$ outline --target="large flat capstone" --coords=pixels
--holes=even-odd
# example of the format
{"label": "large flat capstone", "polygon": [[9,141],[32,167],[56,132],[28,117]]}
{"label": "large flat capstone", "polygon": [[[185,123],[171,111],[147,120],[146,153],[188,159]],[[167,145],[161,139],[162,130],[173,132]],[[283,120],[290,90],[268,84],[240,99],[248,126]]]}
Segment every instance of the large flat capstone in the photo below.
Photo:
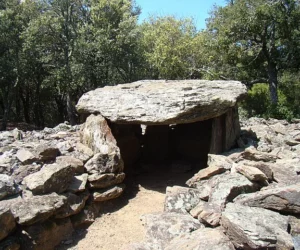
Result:
{"label": "large flat capstone", "polygon": [[136,82],[101,88],[88,92],[81,97],[76,107],[79,113],[96,113],[115,123],[129,123],[150,125],[177,124],[190,123],[209,119],[220,116],[231,108],[235,106],[237,101],[245,95],[247,91],[245,86],[241,83],[237,81],[227,81],[187,80],[174,81],[162,80],[146,80]]}

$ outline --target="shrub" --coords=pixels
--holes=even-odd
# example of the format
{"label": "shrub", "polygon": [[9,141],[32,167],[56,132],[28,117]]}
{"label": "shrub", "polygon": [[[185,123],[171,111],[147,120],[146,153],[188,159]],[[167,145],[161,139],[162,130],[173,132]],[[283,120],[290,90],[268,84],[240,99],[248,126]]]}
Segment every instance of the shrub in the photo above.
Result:
{"label": "shrub", "polygon": [[246,110],[248,117],[257,116],[257,117],[270,118],[284,119],[291,120],[294,116],[293,111],[289,104],[288,105],[287,99],[283,92],[279,90],[278,93],[278,104],[274,105],[271,103],[268,84],[262,83],[253,86],[252,89],[248,91],[248,95],[245,101],[241,104],[242,109]]}

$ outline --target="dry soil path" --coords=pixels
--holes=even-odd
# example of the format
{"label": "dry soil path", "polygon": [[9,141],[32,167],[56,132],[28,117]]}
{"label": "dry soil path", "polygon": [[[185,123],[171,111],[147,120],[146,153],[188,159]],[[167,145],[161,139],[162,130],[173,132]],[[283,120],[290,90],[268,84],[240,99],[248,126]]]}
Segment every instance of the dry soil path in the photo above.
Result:
{"label": "dry soil path", "polygon": [[140,219],[143,214],[162,211],[163,210],[164,194],[157,191],[148,190],[142,187],[141,186],[139,191],[134,198],[128,200],[128,204],[121,209],[114,212],[104,214],[103,216],[99,218],[89,227],[84,239],[79,241],[77,247],[78,250],[92,250],[96,249],[101,250],[119,250],[132,243],[142,241],[144,237],[145,231]]}
{"label": "dry soil path", "polygon": [[97,218],[93,224],[83,232],[73,236],[73,246],[69,246],[65,245],[58,248],[60,250],[117,250],[121,250],[131,243],[143,241],[145,234],[145,230],[140,217],[145,214],[163,211],[166,187],[176,185],[184,185],[184,182],[191,177],[192,173],[173,173],[168,171],[164,172],[159,170],[157,171],[139,175],[131,179],[127,180],[127,188],[121,197],[106,204],[101,217]]}

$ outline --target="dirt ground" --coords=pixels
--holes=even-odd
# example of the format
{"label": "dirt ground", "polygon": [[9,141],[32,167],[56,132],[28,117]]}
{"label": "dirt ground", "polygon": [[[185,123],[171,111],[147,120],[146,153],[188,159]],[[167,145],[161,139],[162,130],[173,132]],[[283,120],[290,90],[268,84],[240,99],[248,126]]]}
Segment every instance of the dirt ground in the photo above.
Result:
{"label": "dirt ground", "polygon": [[77,231],[73,236],[70,245],[65,245],[58,248],[60,250],[64,249],[73,250],[121,250],[131,243],[143,241],[145,234],[145,230],[140,217],[145,214],[163,211],[166,187],[176,185],[184,185],[185,181],[193,175],[193,171],[185,172],[179,172],[168,169],[161,170],[159,167],[154,170],[144,172],[127,178],[126,181],[127,188],[122,197],[107,203],[101,217],[97,218],[95,222],[90,227],[83,231]]}

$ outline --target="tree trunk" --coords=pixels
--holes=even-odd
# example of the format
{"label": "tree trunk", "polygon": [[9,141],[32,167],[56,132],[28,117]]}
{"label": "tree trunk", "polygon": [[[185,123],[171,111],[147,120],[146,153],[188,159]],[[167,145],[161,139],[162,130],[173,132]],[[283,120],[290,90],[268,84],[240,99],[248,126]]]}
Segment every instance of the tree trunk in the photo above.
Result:
{"label": "tree trunk", "polygon": [[273,105],[277,105],[278,103],[278,94],[277,90],[278,84],[278,74],[276,66],[276,64],[272,62],[269,62],[268,65],[268,69],[267,67],[268,72],[269,84],[269,90],[270,94],[271,102]]}
{"label": "tree trunk", "polygon": [[66,114],[65,110],[66,112],[65,103],[63,99],[65,99],[60,97],[62,96],[56,95],[55,98],[55,100],[57,108],[57,122],[59,123],[63,123],[66,119],[66,115],[64,114]]}
{"label": "tree trunk", "polygon": [[25,90],[25,95],[24,97],[24,92],[22,90],[21,88],[21,90],[20,97],[22,101],[23,107],[23,112],[24,118],[26,123],[30,124],[31,121],[30,116],[30,106],[29,102],[30,104],[29,91],[27,90]]}
{"label": "tree trunk", "polygon": [[0,131],[3,131],[7,129],[7,123],[9,119],[10,112],[13,98],[13,90],[11,86],[8,86],[8,89],[5,97],[4,95],[4,99],[5,98],[3,102],[4,104],[4,112],[3,117],[0,128]]}
{"label": "tree trunk", "polygon": [[76,110],[74,105],[72,101],[71,94],[69,93],[67,93],[67,111],[69,120],[71,125],[75,125],[77,123],[77,119]]}

